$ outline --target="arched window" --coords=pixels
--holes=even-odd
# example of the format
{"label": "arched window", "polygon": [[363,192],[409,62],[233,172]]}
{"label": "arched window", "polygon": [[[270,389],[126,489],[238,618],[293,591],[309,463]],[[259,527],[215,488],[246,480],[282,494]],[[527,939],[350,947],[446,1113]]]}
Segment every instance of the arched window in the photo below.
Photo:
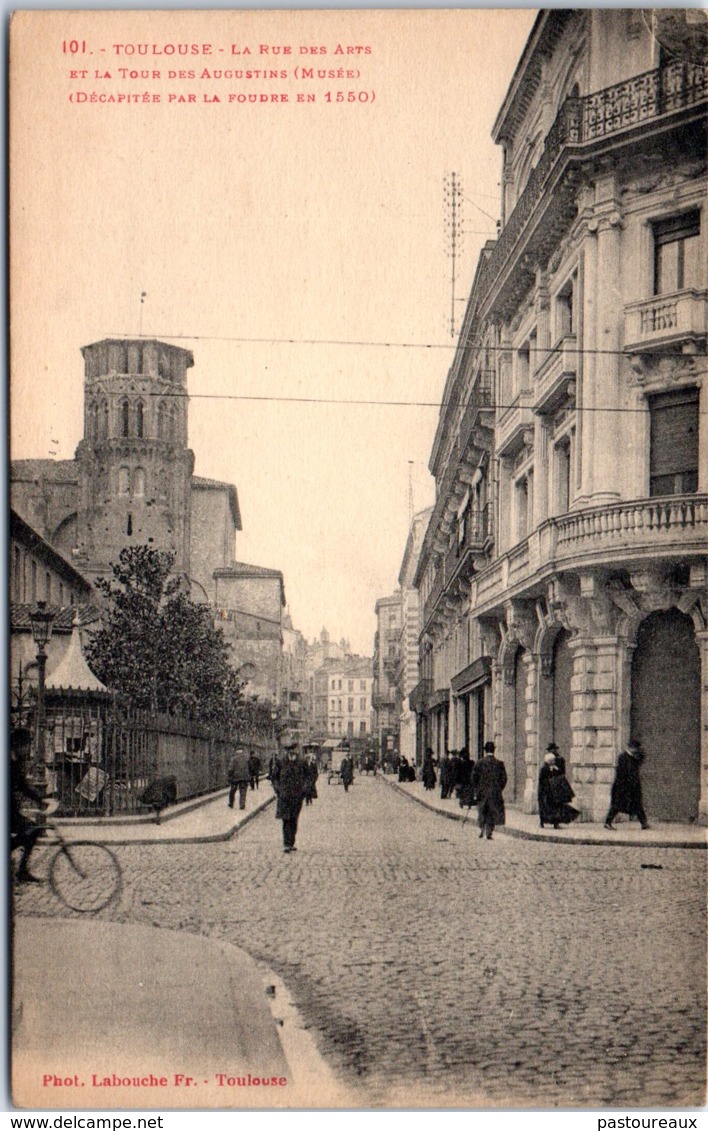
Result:
{"label": "arched window", "polygon": [[104,399],[101,404],[100,423],[99,422],[100,432],[100,438],[105,439],[108,437],[109,431],[109,409],[107,400]]}
{"label": "arched window", "polygon": [[88,438],[95,441],[98,437],[98,422],[99,418],[98,413],[98,407],[96,403],[92,401],[88,406],[87,417],[87,426]]}
{"label": "arched window", "polygon": [[121,432],[122,436],[126,437],[130,435],[130,405],[128,400],[124,399],[121,403]]}
{"label": "arched window", "polygon": [[143,497],[145,494],[145,472],[143,468],[139,467],[135,469],[133,479],[133,495],[136,497]]}
{"label": "arched window", "polygon": [[118,473],[118,494],[122,496],[128,496],[130,493],[130,473],[128,467],[120,467]]}
{"label": "arched window", "polygon": [[137,401],[135,408],[136,436],[141,439],[144,434],[144,406],[142,401]]}
{"label": "arched window", "polygon": [[176,406],[173,405],[170,411],[170,439],[174,441],[178,436],[178,414]]}
{"label": "arched window", "polygon": [[161,499],[167,499],[167,474],[164,468],[159,471],[158,478],[158,497]]}
{"label": "arched window", "polygon": [[166,406],[163,400],[161,401],[158,407],[157,422],[157,435],[159,439],[166,439],[167,422],[166,418],[167,414]]}

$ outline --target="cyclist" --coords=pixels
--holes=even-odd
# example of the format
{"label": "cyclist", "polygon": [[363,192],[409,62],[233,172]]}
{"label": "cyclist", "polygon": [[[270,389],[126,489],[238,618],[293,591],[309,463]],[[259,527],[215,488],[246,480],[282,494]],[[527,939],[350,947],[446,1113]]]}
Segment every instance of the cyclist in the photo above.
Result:
{"label": "cyclist", "polygon": [[42,880],[29,871],[29,860],[37,840],[43,832],[43,828],[29,819],[22,811],[22,804],[25,799],[32,801],[42,808],[47,808],[41,794],[26,780],[25,763],[31,747],[31,735],[29,730],[19,726],[11,732],[10,752],[11,756],[11,852],[20,847],[22,851],[16,877],[18,882],[38,883]]}

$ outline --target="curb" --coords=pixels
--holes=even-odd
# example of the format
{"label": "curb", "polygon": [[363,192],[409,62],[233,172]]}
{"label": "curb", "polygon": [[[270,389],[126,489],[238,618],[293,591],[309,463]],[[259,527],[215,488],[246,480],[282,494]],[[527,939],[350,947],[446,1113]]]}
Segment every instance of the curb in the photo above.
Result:
{"label": "curb", "polygon": [[[102,827],[123,826],[134,827],[142,825],[154,826],[158,824],[154,816],[149,813],[125,814],[118,816],[103,816],[65,817],[55,818],[55,823],[61,828],[79,824],[83,827]],[[181,802],[177,802],[168,810],[162,810],[159,825],[185,815],[206,804],[211,802],[228,793],[228,788],[224,788]]]}
{"label": "curb", "polygon": [[[275,801],[275,794],[247,813],[231,828],[219,833],[203,835],[191,835],[187,834],[168,837],[131,837],[127,839],[118,837],[100,838],[100,844],[114,846],[118,845],[131,846],[148,846],[193,843],[215,843],[230,840],[245,826]],[[75,843],[79,840],[91,840],[90,825],[85,835],[81,835],[82,830],[77,828],[77,836],[71,835],[65,825],[61,832],[68,844]],[[153,820],[149,826],[153,829],[158,828]],[[214,800],[213,796],[208,799],[209,802]],[[173,814],[174,818],[182,814]],[[209,803],[205,800],[203,804]]]}
{"label": "curb", "polygon": [[[669,843],[650,839],[641,841],[623,839],[621,835],[613,838],[577,837],[570,838],[552,834],[544,835],[506,825],[495,827],[495,832],[513,838],[553,844],[594,846],[603,845],[614,845],[633,848],[688,849],[707,850],[708,845],[707,841],[677,841]],[[443,811],[426,801],[400,788],[397,782],[388,781],[382,777],[386,785],[411,801],[446,819],[467,823],[469,818],[454,812]]]}

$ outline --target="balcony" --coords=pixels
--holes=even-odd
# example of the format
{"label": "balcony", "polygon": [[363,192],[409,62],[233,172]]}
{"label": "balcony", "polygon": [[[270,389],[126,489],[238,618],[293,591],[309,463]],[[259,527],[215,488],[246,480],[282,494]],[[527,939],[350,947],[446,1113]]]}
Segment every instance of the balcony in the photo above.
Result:
{"label": "balcony", "polygon": [[666,67],[647,72],[581,98],[567,98],[545,140],[544,150],[493,249],[481,268],[478,278],[479,301],[487,304],[496,293],[495,305],[510,307],[533,282],[533,261],[524,266],[519,262],[522,252],[530,251],[533,239],[543,239],[537,230],[539,217],[544,212],[555,215],[561,224],[565,210],[572,217],[572,191],[568,200],[560,189],[560,173],[571,157],[582,160],[585,155],[594,156],[619,140],[638,140],[676,122],[699,117],[699,107],[708,100],[708,66],[675,60]]}
{"label": "balcony", "polygon": [[703,555],[708,544],[708,495],[687,494],[635,500],[574,512],[549,519],[528,537],[479,573],[476,579],[476,610],[487,612],[532,584],[537,585],[556,571],[640,564],[645,561]]}
{"label": "balcony", "polygon": [[532,389],[523,389],[517,396],[512,403],[502,414],[497,424],[496,443],[497,456],[507,456],[515,454],[523,445],[528,431],[533,432],[533,405],[534,393]]}
{"label": "balcony", "polygon": [[490,450],[493,425],[492,402],[491,390],[489,386],[483,385],[477,385],[472,391],[469,402],[463,416],[459,431],[459,451],[462,456],[470,449],[477,449],[481,452]]}
{"label": "balcony", "polygon": [[535,394],[534,411],[539,414],[553,413],[574,390],[574,383],[577,372],[577,336],[569,334],[563,337],[546,356],[537,369],[534,375]]}
{"label": "balcony", "polygon": [[686,290],[672,294],[655,296],[649,299],[627,305],[625,309],[625,320],[624,349],[631,353],[648,353],[652,351],[705,340],[708,333],[708,291]]}

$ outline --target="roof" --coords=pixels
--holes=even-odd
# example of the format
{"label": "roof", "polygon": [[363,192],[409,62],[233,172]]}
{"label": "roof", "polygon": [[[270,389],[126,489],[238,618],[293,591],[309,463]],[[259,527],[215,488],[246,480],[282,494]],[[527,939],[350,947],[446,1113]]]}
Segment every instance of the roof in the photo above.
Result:
{"label": "roof", "polygon": [[109,345],[125,345],[132,343],[142,346],[151,345],[157,346],[178,353],[186,355],[188,360],[187,368],[193,367],[194,363],[194,357],[192,351],[158,339],[151,339],[140,337],[134,337],[105,338],[99,341],[90,343],[84,346],[80,347],[81,353],[85,357],[86,351],[95,349],[98,347]]}
{"label": "roof", "polygon": [[55,669],[48,673],[46,680],[46,691],[69,690],[87,691],[104,694],[109,690],[95,675],[89,667],[82,650],[80,641],[78,617],[75,617],[68,647],[63,657]]}
{"label": "roof", "polygon": [[14,510],[10,509],[10,536],[34,551],[41,554],[45,562],[68,580],[75,586],[86,594],[90,593],[92,589],[91,583],[60,553],[53,547]]}
{"label": "roof", "polygon": [[281,587],[281,605],[286,606],[284,583],[284,577],[282,571],[261,566],[238,562],[234,562],[229,566],[216,569],[212,575],[216,578],[260,578],[279,579]]}
{"label": "roof", "polygon": [[192,475],[191,480],[191,489],[224,491],[228,492],[230,508],[235,528],[240,531],[242,528],[242,523],[236,486],[227,482]]}
{"label": "roof", "polygon": [[[86,626],[96,623],[102,615],[101,610],[93,604],[83,602],[75,606],[62,607],[54,605],[47,606],[47,610],[55,613],[52,631],[58,633],[68,633],[72,631],[75,615],[78,610],[81,626]],[[10,616],[11,632],[31,632],[31,622],[30,615],[34,610],[35,606],[31,604],[10,603]]]}

